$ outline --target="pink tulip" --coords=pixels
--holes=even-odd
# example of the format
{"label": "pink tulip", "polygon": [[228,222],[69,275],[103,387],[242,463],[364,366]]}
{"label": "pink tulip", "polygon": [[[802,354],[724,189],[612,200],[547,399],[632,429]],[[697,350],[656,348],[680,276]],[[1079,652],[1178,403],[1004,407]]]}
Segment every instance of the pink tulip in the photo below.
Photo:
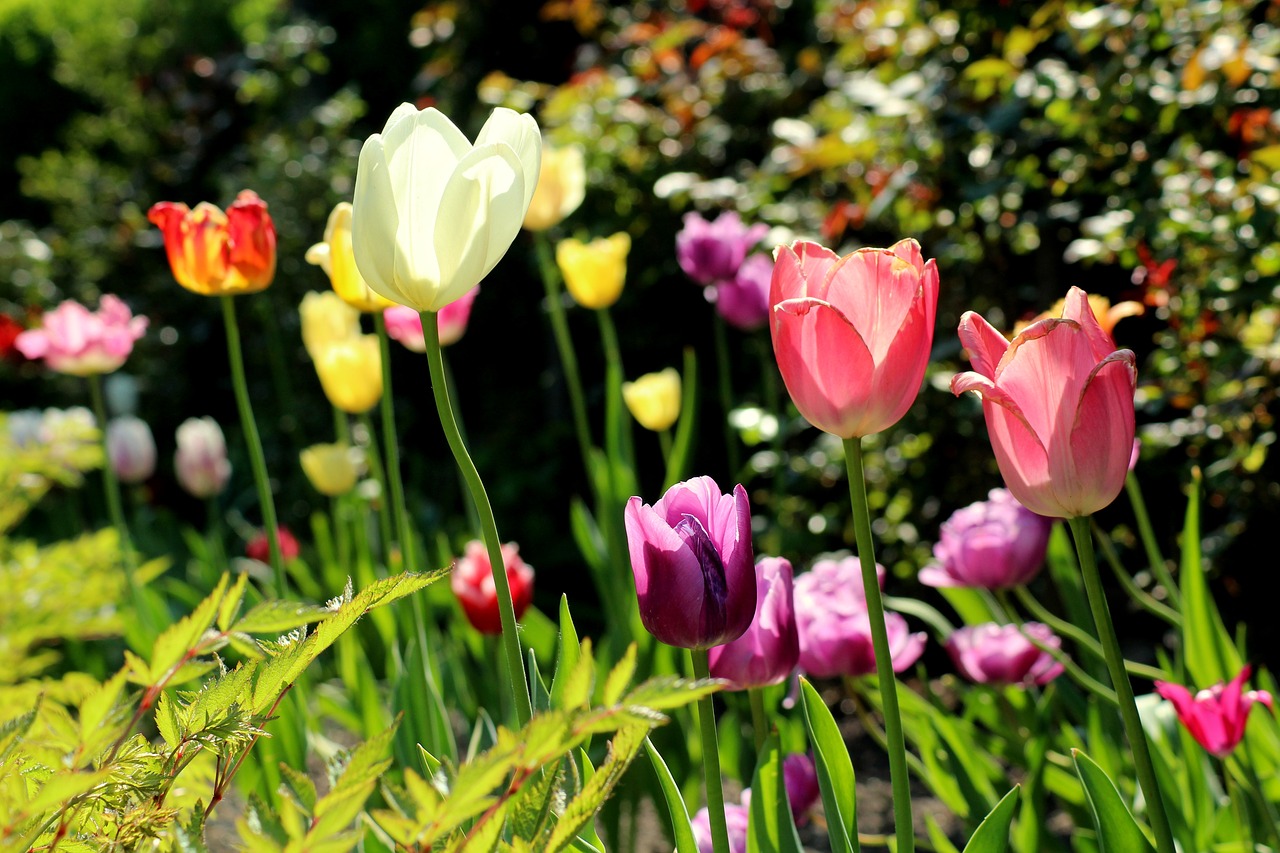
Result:
{"label": "pink tulip", "polygon": [[1055,649],[1060,648],[1061,640],[1046,625],[1029,622],[1021,626],[992,623],[962,627],[951,634],[946,643],[946,648],[957,668],[964,677],[976,683],[1038,685],[1046,684],[1061,674],[1064,668],[1052,655],[1035,644],[1033,639]]}
{"label": "pink tulip", "polygon": [[939,283],[935,261],[924,262],[919,245],[908,238],[887,249],[861,249],[843,257],[815,243],[801,242],[778,250],[771,283],[772,337],[775,355],[787,389],[801,414],[815,427],[845,439],[882,432],[899,420],[915,400],[920,388],[932,344]]}
{"label": "pink tulip", "polygon": [[807,822],[809,812],[816,805],[820,798],[820,788],[816,768],[811,757],[804,753],[790,753],[784,758],[783,765],[784,782],[792,812],[797,825],[802,825]]}
{"label": "pink tulip", "polygon": [[710,673],[713,677],[728,680],[735,691],[781,683],[794,670],[799,656],[799,641],[793,607],[793,571],[789,560],[777,557],[763,557],[756,564],[757,603],[755,618],[744,634],[726,644],[712,648],[709,652]]}
{"label": "pink tulip", "polygon": [[736,211],[723,211],[713,222],[709,222],[696,212],[687,213],[683,218],[684,226],[676,237],[677,259],[683,271],[698,283],[709,286],[736,276],[748,253],[767,235],[769,228],[764,223],[746,227]]}
{"label": "pink tulip", "polygon": [[[384,316],[388,336],[414,352],[425,352],[426,348],[420,312],[408,307],[397,305],[385,309]],[[457,342],[466,331],[472,306],[479,291],[478,285],[459,298],[440,309],[436,314],[439,339],[442,346],[447,346]]]}
{"label": "pink tulip", "polygon": [[[724,809],[728,833],[729,853],[746,853],[749,821],[749,798],[747,803],[739,804],[726,803]],[[699,853],[713,853],[714,849],[711,831],[709,811],[704,806],[691,818],[691,827]]]}
{"label": "pink tulip", "polygon": [[937,563],[920,569],[919,578],[923,584],[936,587],[972,587],[996,589],[1022,585],[1034,578],[1044,561],[1053,522],[1026,509],[1006,489],[992,489],[987,501],[977,502],[956,511],[941,526],[938,543],[932,549]]}
{"label": "pink tulip", "polygon": [[1134,398],[1137,364],[1131,350],[1119,350],[1093,314],[1084,291],[1073,286],[1067,296],[1062,318],[1035,322],[1009,342],[979,315],[968,311],[962,316],[958,334],[976,370],[955,375],[950,385],[956,396],[970,390],[979,392],[991,441],[1006,486],[1023,505],[1039,515],[1069,518],[1090,515],[1111,503],[1124,486],[1135,435]]}
{"label": "pink tulip", "polygon": [[1154,687],[1158,694],[1172,703],[1179,719],[1201,746],[1218,758],[1226,758],[1243,739],[1249,711],[1255,703],[1261,703],[1274,711],[1273,698],[1268,691],[1244,691],[1242,687],[1251,674],[1251,668],[1246,665],[1233,680],[1226,684],[1219,683],[1193,694],[1184,686],[1156,680]]}
{"label": "pink tulip", "polygon": [[751,331],[764,326],[769,317],[771,280],[774,262],[767,254],[753,254],[742,263],[734,277],[722,280],[707,292],[714,295],[716,310],[727,323],[743,331]]}
{"label": "pink tulip", "polygon": [[29,359],[43,359],[48,368],[57,372],[79,376],[111,373],[121,366],[131,352],[135,341],[143,335],[148,324],[147,317],[135,317],[122,300],[112,295],[103,295],[97,313],[72,300],[67,300],[44,315],[42,328],[23,331],[15,340],[15,347]]}

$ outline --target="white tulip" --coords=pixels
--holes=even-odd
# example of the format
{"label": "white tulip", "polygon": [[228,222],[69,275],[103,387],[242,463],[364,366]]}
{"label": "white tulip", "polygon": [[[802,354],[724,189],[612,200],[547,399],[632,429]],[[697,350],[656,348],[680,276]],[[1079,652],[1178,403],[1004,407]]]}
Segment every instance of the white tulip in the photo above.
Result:
{"label": "white tulip", "polygon": [[502,108],[495,109],[472,145],[446,116],[434,108],[419,111],[407,102],[393,111],[382,132],[367,139],[360,152],[353,204],[352,237],[356,266],[371,289],[389,299],[420,311],[436,311],[467,293],[495,267],[519,232],[539,177],[542,138],[533,117]]}

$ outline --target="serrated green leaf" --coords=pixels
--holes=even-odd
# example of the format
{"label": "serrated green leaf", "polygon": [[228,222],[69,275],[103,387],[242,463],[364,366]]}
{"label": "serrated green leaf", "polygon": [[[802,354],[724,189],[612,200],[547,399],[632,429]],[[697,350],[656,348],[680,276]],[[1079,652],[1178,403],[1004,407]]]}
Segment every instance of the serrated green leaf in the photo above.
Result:
{"label": "serrated green leaf", "polygon": [[813,752],[821,795],[827,820],[828,836],[833,853],[858,853],[859,848],[856,813],[855,776],[849,754],[834,718],[816,690],[806,678],[800,678],[802,705],[806,727]]}
{"label": "serrated green leaf", "polygon": [[782,766],[782,755],[777,734],[768,737],[758,758],[752,785],[747,841],[747,853],[803,853],[803,849],[797,832],[786,791]]}
{"label": "serrated green leaf", "polygon": [[646,737],[645,746],[664,798],[671,821],[676,848],[676,853],[698,853],[697,841],[693,833],[687,808],[674,779],[668,767],[658,751]]}
{"label": "serrated green leaf", "polygon": [[1129,811],[1115,785],[1096,763],[1079,750],[1072,750],[1073,759],[1093,817],[1102,853],[1154,853],[1152,845]]}
{"label": "serrated green leaf", "polygon": [[973,834],[964,849],[964,853],[1007,853],[1009,840],[1009,828],[1017,808],[1019,787],[1015,785],[997,804],[983,820]]}
{"label": "serrated green leaf", "polygon": [[302,625],[314,623],[329,616],[332,612],[323,607],[280,600],[268,600],[256,605],[232,625],[232,631],[244,634],[257,634],[287,632]]}
{"label": "serrated green leaf", "polygon": [[155,723],[161,736],[170,750],[176,749],[181,742],[182,738],[177,711],[172,696],[168,691],[161,694],[156,708],[155,717]]}
{"label": "serrated green leaf", "polygon": [[580,654],[580,644],[568,605],[567,595],[562,594],[559,610],[559,633],[557,659],[550,692],[552,706],[564,709],[564,685],[569,673],[576,667]]}
{"label": "serrated green leaf", "polygon": [[307,774],[282,763],[280,769],[282,780],[282,786],[286,788],[297,802],[309,816],[315,814],[318,795],[314,784]]}
{"label": "serrated green leaf", "polygon": [[69,801],[108,781],[113,771],[110,767],[98,771],[66,772],[54,775],[47,779],[34,794],[22,807],[23,814],[27,817],[37,817],[51,810],[64,808]]}
{"label": "serrated green leaf", "polygon": [[40,710],[44,700],[44,694],[38,694],[34,706],[28,711],[0,725],[0,767],[6,762],[11,754],[27,733]]}
{"label": "serrated green leaf", "polygon": [[566,806],[547,843],[546,850],[550,853],[561,850],[571,844],[582,828],[598,812],[644,744],[649,729],[641,724],[620,729],[608,745],[608,756],[579,793]]}
{"label": "serrated green leaf", "polygon": [[242,604],[249,576],[242,573],[238,577],[236,582],[224,598],[218,609],[217,626],[224,633],[233,622]]}
{"label": "serrated green leaf", "polygon": [[557,792],[561,787],[565,777],[565,759],[548,766],[540,773],[535,773],[530,782],[522,787],[513,799],[508,824],[512,840],[531,842],[538,838],[553,819],[552,810]]}
{"label": "serrated green leaf", "polygon": [[197,648],[206,631],[212,626],[226,593],[230,576],[224,573],[213,591],[191,613],[168,628],[155,641],[145,679],[148,685],[167,683],[187,655]]}
{"label": "serrated green leaf", "polygon": [[661,676],[647,680],[630,691],[624,698],[622,704],[631,705],[662,711],[685,706],[722,689],[723,684],[712,680],[690,680],[673,676]]}
{"label": "serrated green leaf", "polygon": [[565,679],[560,706],[567,710],[588,707],[594,690],[595,666],[591,642],[589,637],[581,642],[579,657]]}
{"label": "serrated green leaf", "polygon": [[608,706],[617,704],[629,685],[635,673],[637,653],[637,645],[633,642],[628,647],[623,656],[613,668],[606,678],[601,699],[601,705]]}

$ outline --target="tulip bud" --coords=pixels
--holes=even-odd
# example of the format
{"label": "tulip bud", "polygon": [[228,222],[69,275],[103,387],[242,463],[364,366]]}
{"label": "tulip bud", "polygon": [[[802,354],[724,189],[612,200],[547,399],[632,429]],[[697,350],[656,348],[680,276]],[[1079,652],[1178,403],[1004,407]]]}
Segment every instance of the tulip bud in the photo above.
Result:
{"label": "tulip bud", "polygon": [[[451,587],[472,626],[482,633],[497,635],[502,632],[497,591],[486,546],[480,540],[471,540],[465,547],[464,555],[455,562],[451,577]],[[501,549],[516,618],[520,618],[532,602],[534,570],[520,558],[518,546],[514,543],[505,543]]]}
{"label": "tulip bud", "polygon": [[625,404],[638,423],[645,428],[659,433],[672,427],[678,418],[681,410],[681,381],[679,373],[673,368],[667,368],[662,371],[641,376],[635,382],[624,382],[621,389]]}
{"label": "tulip bud", "polygon": [[353,488],[358,478],[358,468],[354,456],[360,452],[345,444],[315,444],[300,452],[300,464],[309,481],[318,492],[331,497],[344,494]]}
{"label": "tulip bud", "polygon": [[350,414],[361,414],[368,411],[379,402],[383,391],[381,356],[379,340],[376,335],[360,335],[341,341],[329,343],[316,354],[314,364],[325,394],[335,407]]}
{"label": "tulip bud", "polygon": [[977,502],[955,512],[941,525],[939,541],[933,549],[937,564],[920,569],[919,578],[923,584],[936,587],[972,587],[996,589],[1022,585],[1033,579],[1043,564],[1052,527],[1052,521],[1025,509],[1006,489],[992,489],[986,502]]}
{"label": "tulip bud", "polygon": [[328,219],[324,235],[324,242],[312,245],[306,252],[305,258],[309,263],[320,266],[329,277],[334,292],[345,302],[359,311],[379,311],[396,304],[370,289],[361,276],[354,259],[351,232],[352,204],[342,202],[335,206]]}
{"label": "tulip bud", "polygon": [[359,311],[346,302],[333,291],[323,292],[309,292],[305,294],[299,306],[303,342],[308,355],[313,359],[330,344],[354,338],[361,334]]}
{"label": "tulip bud", "polygon": [[110,421],[107,427],[106,443],[112,469],[121,482],[132,484],[140,483],[151,477],[155,470],[157,451],[153,435],[146,422],[134,416],[121,416]]}
{"label": "tulip bud", "polygon": [[579,147],[554,148],[543,145],[540,173],[535,190],[524,218],[523,227],[531,231],[542,231],[557,225],[581,205],[585,195],[586,176],[583,152]]}
{"label": "tulip bud", "polygon": [[1058,650],[1062,641],[1044,624],[1029,622],[1020,626],[989,623],[959,628],[947,639],[946,648],[957,668],[963,676],[976,683],[1037,685],[1043,686],[1061,674],[1065,668],[1050,654],[1031,640]]}
{"label": "tulip bud", "polygon": [[561,241],[556,248],[556,261],[564,279],[566,288],[575,301],[584,307],[592,309],[604,309],[615,303],[620,296],[625,282],[626,262],[631,243],[630,236],[625,232],[619,232],[607,238],[599,238],[585,244],[572,238]]}
{"label": "tulip bud", "polygon": [[741,637],[709,650],[710,675],[731,682],[732,689],[741,690],[780,683],[793,672],[799,657],[799,642],[794,613],[791,564],[785,558],[763,557],[756,565],[757,602],[754,620]]}
{"label": "tulip bud", "polygon": [[224,436],[218,424],[211,418],[188,419],[179,426],[176,435],[175,471],[180,484],[188,493],[198,498],[208,498],[219,494],[225,487],[231,473]]}

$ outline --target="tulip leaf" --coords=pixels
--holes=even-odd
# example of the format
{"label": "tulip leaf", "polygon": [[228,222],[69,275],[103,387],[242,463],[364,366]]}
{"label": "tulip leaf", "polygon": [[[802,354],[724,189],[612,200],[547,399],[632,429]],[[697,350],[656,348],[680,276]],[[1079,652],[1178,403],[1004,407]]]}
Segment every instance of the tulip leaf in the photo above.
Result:
{"label": "tulip leaf", "polygon": [[1116,786],[1103,770],[1080,750],[1073,750],[1072,755],[1092,813],[1102,853],[1154,853],[1153,847],[1125,804]]}
{"label": "tulip leaf", "polygon": [[665,471],[664,491],[683,479],[695,431],[697,408],[697,360],[694,348],[687,346],[684,350],[682,381],[682,397],[680,414]]}
{"label": "tulip leaf", "polygon": [[530,685],[532,709],[536,712],[545,711],[551,709],[551,696],[538,668],[536,652],[533,648],[528,648],[526,666]]}
{"label": "tulip leaf", "polygon": [[1183,618],[1183,648],[1187,670],[1194,685],[1204,686],[1227,681],[1241,671],[1242,662],[1210,594],[1203,569],[1200,532],[1200,474],[1198,470],[1193,473],[1181,541],[1180,581]]}
{"label": "tulip leaf", "polygon": [[1015,785],[996,805],[980,824],[964,848],[964,853],[1004,853],[1008,850],[1010,826],[1018,804],[1019,786]]}
{"label": "tulip leaf", "polygon": [[758,758],[752,785],[747,841],[747,853],[804,853],[796,828],[785,786],[782,754],[777,735],[771,735],[767,740]]}
{"label": "tulip leaf", "polygon": [[559,610],[559,621],[560,625],[556,666],[552,679],[551,692],[552,707],[563,707],[565,684],[569,674],[576,666],[580,653],[580,646],[577,633],[570,612],[567,595],[562,594]]}
{"label": "tulip leaf", "polygon": [[855,775],[847,748],[830,711],[816,690],[806,678],[800,678],[800,684],[805,723],[814,757],[816,770],[827,823],[828,834],[833,853],[859,853],[856,813]]}
{"label": "tulip leaf", "polygon": [[698,853],[699,849],[691,827],[690,818],[684,801],[669,769],[656,748],[646,738],[645,747],[664,797],[671,820],[676,853]]}

